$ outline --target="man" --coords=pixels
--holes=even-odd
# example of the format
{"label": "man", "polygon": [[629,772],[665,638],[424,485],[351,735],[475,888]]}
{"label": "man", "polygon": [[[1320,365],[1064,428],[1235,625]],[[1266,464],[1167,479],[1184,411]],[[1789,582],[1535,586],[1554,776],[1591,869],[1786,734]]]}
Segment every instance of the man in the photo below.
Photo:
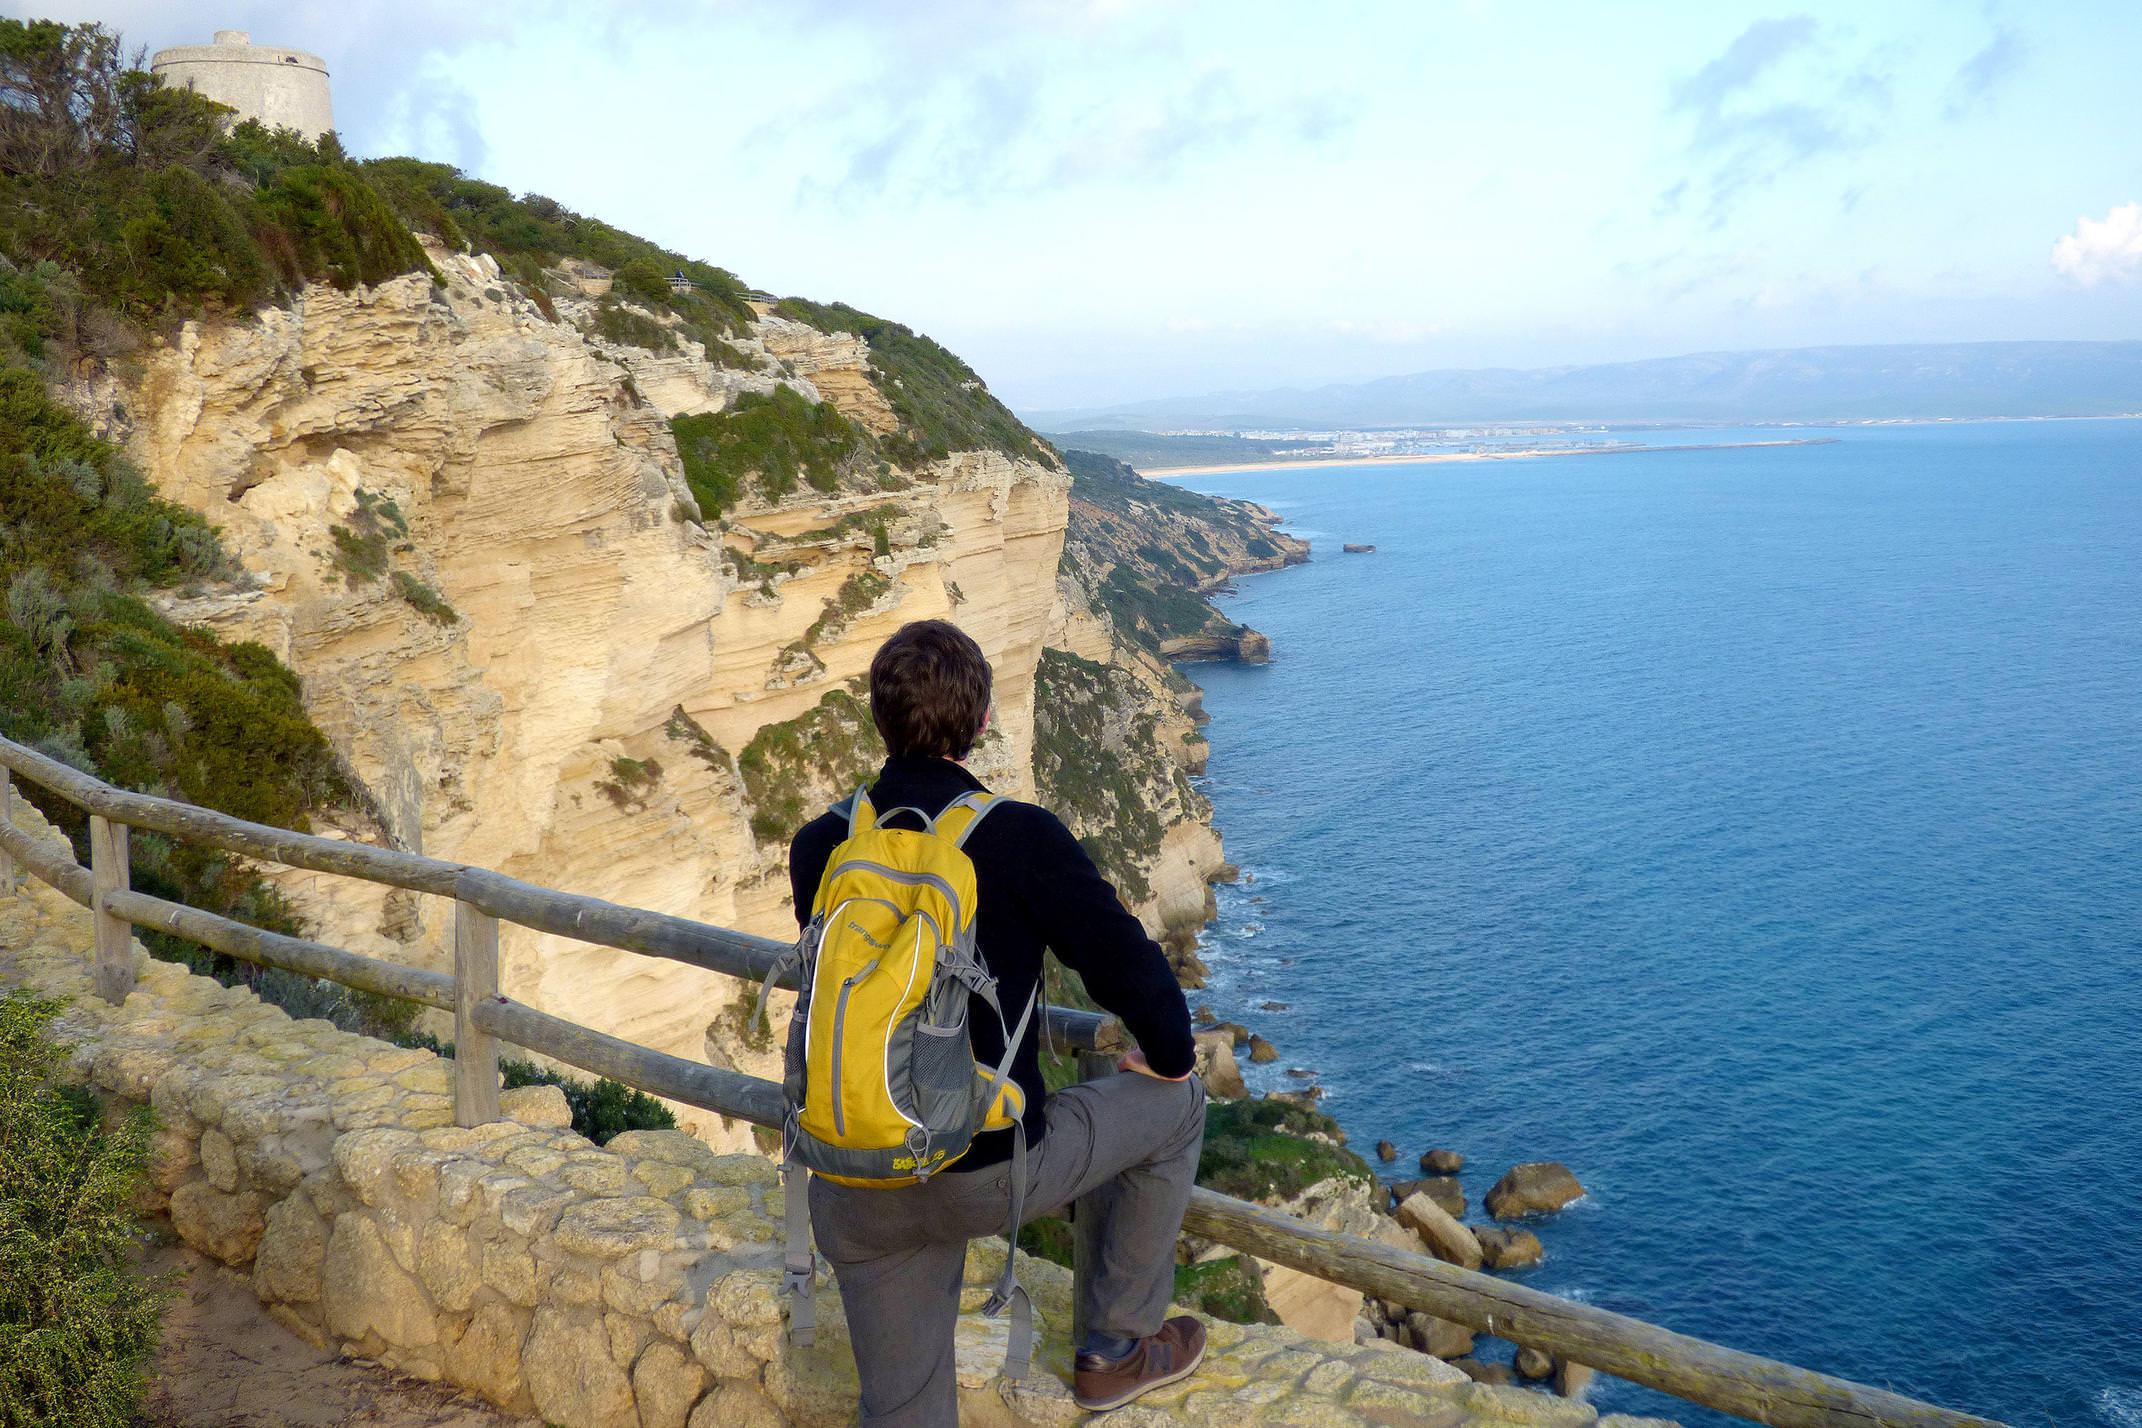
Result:
{"label": "man", "polygon": [[[1174,1247],[1201,1148],[1204,1104],[1185,1001],[1164,958],[1062,822],[1041,807],[1002,799],[964,847],[976,870],[978,944],[1006,1008],[1023,1007],[1041,980],[1044,949],[1051,949],[1139,1042],[1118,1076],[1047,1093],[1039,1064],[1039,1017],[1029,1021],[1011,1066],[1027,1107],[1021,1119],[1029,1145],[1025,1220],[1071,1204],[1096,1252],[1075,1290],[1084,1336],[1074,1363],[1074,1396],[1082,1407],[1103,1411],[1192,1372],[1204,1353],[1204,1326],[1188,1315],[1163,1320],[1173,1289]],[[921,1184],[895,1189],[848,1187],[813,1177],[808,1202],[816,1242],[837,1275],[859,1372],[863,1424],[947,1427],[957,1423],[953,1338],[968,1239],[1005,1233],[1010,1216],[1011,1129],[980,1133],[965,1157]],[[992,673],[977,643],[949,622],[930,620],[905,625],[875,654],[870,673],[871,711],[889,754],[869,795],[875,809],[917,808],[934,813],[981,785],[962,765],[987,724]],[[845,817],[829,812],[802,828],[791,846],[791,877],[798,923],[806,923],[826,861],[846,834]],[[969,1025],[976,1060],[992,1067],[1004,1056],[1004,1031],[995,1013],[977,1001]]]}

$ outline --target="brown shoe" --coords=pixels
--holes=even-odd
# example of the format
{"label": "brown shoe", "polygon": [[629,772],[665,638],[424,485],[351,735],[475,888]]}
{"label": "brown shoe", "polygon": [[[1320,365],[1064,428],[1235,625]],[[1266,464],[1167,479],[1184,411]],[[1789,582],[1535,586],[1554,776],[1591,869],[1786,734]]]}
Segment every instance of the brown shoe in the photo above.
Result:
{"label": "brown shoe", "polygon": [[1181,1380],[1193,1372],[1203,1360],[1207,1334],[1200,1320],[1190,1316],[1180,1316],[1168,1319],[1157,1333],[1141,1338],[1124,1357],[1111,1361],[1089,1351],[1076,1354],[1072,1397],[1079,1408],[1092,1412],[1105,1412],[1121,1406],[1154,1389]]}

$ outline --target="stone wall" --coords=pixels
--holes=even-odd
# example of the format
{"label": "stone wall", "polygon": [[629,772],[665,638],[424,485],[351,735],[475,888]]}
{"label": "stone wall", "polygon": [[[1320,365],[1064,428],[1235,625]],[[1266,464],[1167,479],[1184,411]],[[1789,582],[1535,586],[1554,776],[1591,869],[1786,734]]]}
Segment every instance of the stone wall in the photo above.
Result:
{"label": "stone wall", "polygon": [[[119,1008],[91,993],[88,913],[34,881],[0,904],[0,984],[67,999],[58,1034],[73,1044],[70,1070],[114,1105],[149,1103],[158,1117],[149,1205],[191,1246],[244,1272],[271,1314],[295,1334],[415,1378],[451,1383],[564,1428],[750,1428],[851,1422],[856,1383],[844,1325],[830,1281],[820,1289],[824,1326],[813,1350],[786,1345],[778,1296],[781,1187],[773,1164],[756,1154],[719,1154],[684,1132],[627,1132],[600,1149],[571,1131],[562,1095],[548,1086],[505,1093],[505,1119],[471,1129],[453,1127],[448,1065],[437,1057],[292,1018],[251,995],[136,952],[139,985]],[[1430,1425],[1509,1422],[1581,1428],[1595,1420],[1591,1408],[1527,1391],[1473,1384],[1443,1362],[1386,1344],[1313,1344],[1284,1329],[1212,1323],[1208,1362],[1194,1377],[1111,1419],[1129,1428],[1173,1422]],[[1000,1379],[1001,1326],[969,1313],[959,1326],[965,1423],[1065,1425],[1079,1416],[1068,1396],[1069,1274],[1030,1261],[1021,1269],[1044,1330],[1036,1373],[1021,1384]],[[997,1240],[969,1252],[968,1309],[978,1307],[1003,1249]],[[58,836],[19,800],[16,822],[43,839]]]}

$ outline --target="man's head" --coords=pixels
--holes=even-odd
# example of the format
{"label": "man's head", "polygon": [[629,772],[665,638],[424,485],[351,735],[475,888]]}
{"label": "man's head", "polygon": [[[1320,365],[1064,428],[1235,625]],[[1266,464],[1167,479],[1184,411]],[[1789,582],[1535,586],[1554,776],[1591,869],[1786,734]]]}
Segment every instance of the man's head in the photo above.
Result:
{"label": "man's head", "polygon": [[978,644],[957,627],[943,620],[925,620],[904,624],[876,653],[869,672],[872,716],[890,754],[931,756],[957,760],[967,756],[982,731],[990,704],[991,670]]}

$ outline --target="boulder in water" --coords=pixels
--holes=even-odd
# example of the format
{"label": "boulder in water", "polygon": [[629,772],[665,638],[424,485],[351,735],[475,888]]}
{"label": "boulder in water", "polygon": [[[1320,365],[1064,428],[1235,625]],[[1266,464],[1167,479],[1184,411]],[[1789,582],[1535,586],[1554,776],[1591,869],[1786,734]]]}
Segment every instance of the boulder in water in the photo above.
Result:
{"label": "boulder in water", "polygon": [[1566,1359],[1558,1358],[1555,1363],[1554,1382],[1555,1391],[1564,1398],[1580,1400],[1586,1398],[1595,1376],[1595,1371],[1588,1366]]}
{"label": "boulder in water", "polygon": [[1553,1357],[1546,1351],[1532,1346],[1521,1346],[1518,1350],[1515,1359],[1516,1372],[1525,1379],[1542,1380],[1552,1376],[1555,1366]]}
{"label": "boulder in water", "polygon": [[1443,1210],[1424,1194],[1414,1194],[1399,1205],[1396,1218],[1417,1234],[1434,1257],[1467,1269],[1479,1269],[1482,1263],[1481,1247],[1469,1229]]}
{"label": "boulder in water", "polygon": [[1264,1064],[1276,1061],[1279,1055],[1276,1048],[1267,1040],[1260,1035],[1252,1034],[1247,1039],[1251,1062],[1258,1064]]}
{"label": "boulder in water", "polygon": [[1540,1263],[1544,1257],[1544,1248],[1537,1235],[1528,1230],[1512,1230],[1489,1226],[1474,1226],[1474,1233],[1481,1246],[1485,1263],[1488,1268],[1499,1270],[1522,1268]]}
{"label": "boulder in water", "polygon": [[1462,1155],[1454,1151],[1439,1148],[1430,1150],[1420,1157],[1420,1167],[1426,1175],[1448,1176],[1457,1174],[1463,1168],[1464,1160]]}
{"label": "boulder in water", "polygon": [[1553,1213],[1585,1195],[1585,1190],[1571,1171],[1562,1163],[1549,1161],[1518,1164],[1505,1173],[1487,1193],[1485,1203],[1489,1213],[1497,1219],[1512,1219],[1534,1214]]}
{"label": "boulder in water", "polygon": [[1457,1180],[1450,1177],[1429,1177],[1399,1182],[1392,1187],[1394,1204],[1416,1193],[1425,1194],[1448,1214],[1455,1218],[1462,1218],[1466,1212],[1467,1202]]}
{"label": "boulder in water", "polygon": [[1342,553],[1373,553],[1377,549],[1373,543],[1342,543]]}
{"label": "boulder in water", "polygon": [[1397,1150],[1393,1142],[1386,1139],[1378,1142],[1376,1148],[1376,1152],[1380,1161],[1387,1164],[1396,1160]]}

